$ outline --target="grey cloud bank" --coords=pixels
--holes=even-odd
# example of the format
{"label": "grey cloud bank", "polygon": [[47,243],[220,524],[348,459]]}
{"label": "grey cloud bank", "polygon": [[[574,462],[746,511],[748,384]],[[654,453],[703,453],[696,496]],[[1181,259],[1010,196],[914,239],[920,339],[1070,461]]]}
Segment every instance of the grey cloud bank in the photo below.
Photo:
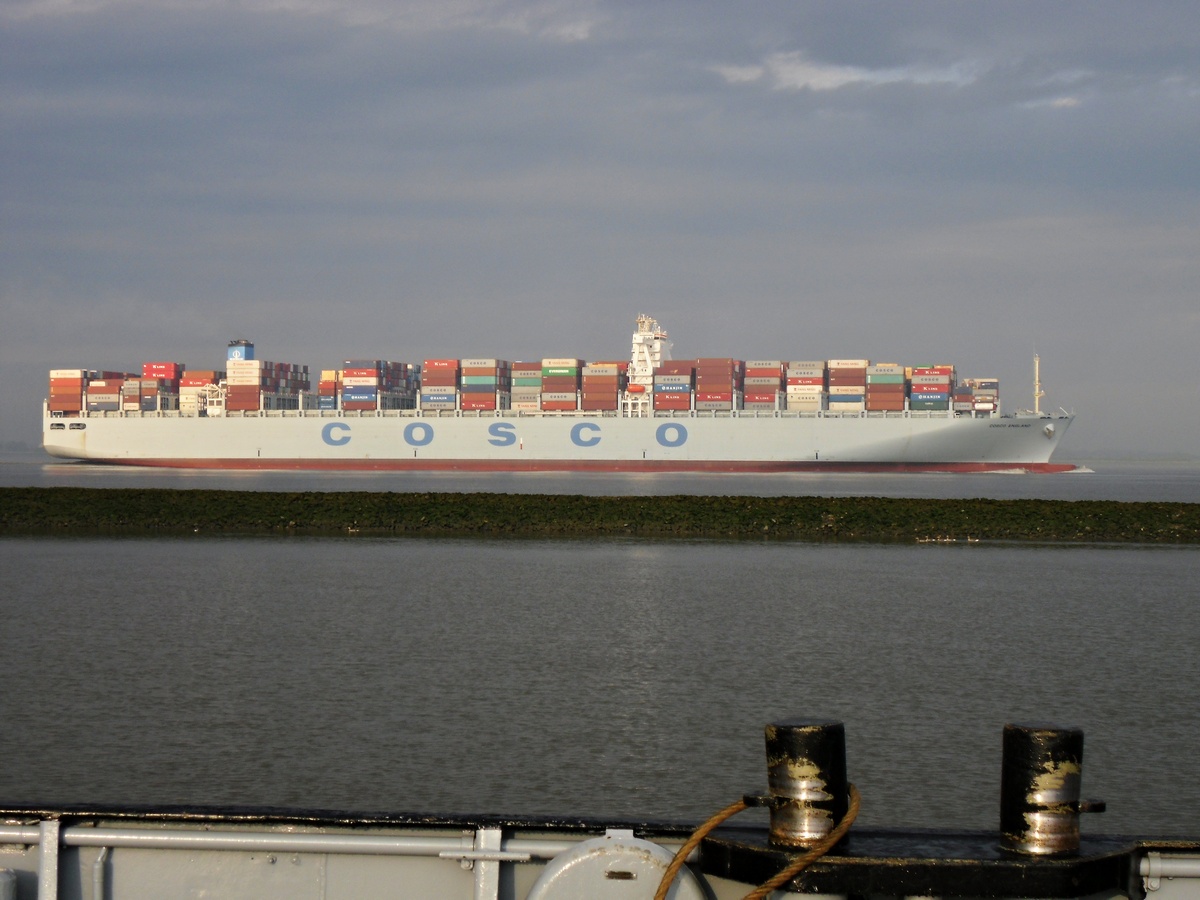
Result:
{"label": "grey cloud bank", "polygon": [[1029,405],[1032,353],[1041,353],[1049,402],[1080,413],[1061,456],[1200,456],[1196,347],[1200,345],[1200,167],[1200,8],[1192,4],[878,4],[326,3],[161,4],[20,2],[0,9],[0,379],[0,441],[36,442],[49,367],[135,368],[151,358],[217,367],[229,338],[252,337],[264,356],[327,369],[352,356],[418,360],[445,355],[612,358],[625,352],[634,315],[650,311],[670,329],[679,356],[862,357],[908,363],[955,362],[963,375],[1000,376],[1007,406]]}

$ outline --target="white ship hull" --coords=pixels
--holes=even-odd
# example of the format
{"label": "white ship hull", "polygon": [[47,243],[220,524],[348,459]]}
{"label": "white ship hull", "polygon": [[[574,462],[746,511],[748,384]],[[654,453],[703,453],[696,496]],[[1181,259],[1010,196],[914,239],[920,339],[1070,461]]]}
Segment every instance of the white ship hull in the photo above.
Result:
{"label": "white ship hull", "polygon": [[43,435],[45,451],[56,457],[125,465],[217,469],[545,471],[685,471],[768,472],[821,470],[969,472],[1004,470],[1058,473],[1075,467],[1050,461],[1073,416],[968,417],[941,412],[845,413],[696,412],[638,417],[578,413],[522,415],[514,411],[421,413],[410,409],[360,414],[310,410],[288,410],[209,417],[181,415],[177,412],[93,413],[64,418],[45,413]]}

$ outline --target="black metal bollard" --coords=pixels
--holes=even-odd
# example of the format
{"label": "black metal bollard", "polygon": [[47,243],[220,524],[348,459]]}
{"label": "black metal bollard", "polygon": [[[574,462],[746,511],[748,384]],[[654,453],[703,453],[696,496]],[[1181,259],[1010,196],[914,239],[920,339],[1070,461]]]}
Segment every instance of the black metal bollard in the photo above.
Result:
{"label": "black metal bollard", "polygon": [[848,804],[844,727],[841,722],[806,718],[791,718],[766,725],[765,731],[768,778],[770,821],[769,835],[771,843],[782,846],[808,847],[828,835],[846,813]]}
{"label": "black metal bollard", "polygon": [[1052,725],[1006,724],[1003,733],[1003,751],[1000,822],[1002,848],[1020,853],[1042,855],[1069,855],[1078,852],[1080,845],[1079,817],[1083,746],[1083,730]]}

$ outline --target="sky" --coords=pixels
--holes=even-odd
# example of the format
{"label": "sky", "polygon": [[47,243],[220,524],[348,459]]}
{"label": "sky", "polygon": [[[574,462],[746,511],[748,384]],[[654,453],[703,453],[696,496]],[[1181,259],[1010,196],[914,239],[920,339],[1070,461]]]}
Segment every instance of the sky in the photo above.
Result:
{"label": "sky", "polygon": [[625,358],[636,315],[650,313],[669,331],[676,356],[790,360],[858,358],[909,365],[954,363],[961,377],[999,377],[1005,409],[1031,406],[1033,355],[1040,355],[1045,407],[1078,414],[1057,459],[1200,457],[1200,3],[1183,2],[777,2],[742,3],[440,0],[0,0],[0,443],[40,444],[40,408],[50,368],[138,369],[146,360],[220,369],[230,339],[254,340],[259,358],[333,369],[349,358]]}

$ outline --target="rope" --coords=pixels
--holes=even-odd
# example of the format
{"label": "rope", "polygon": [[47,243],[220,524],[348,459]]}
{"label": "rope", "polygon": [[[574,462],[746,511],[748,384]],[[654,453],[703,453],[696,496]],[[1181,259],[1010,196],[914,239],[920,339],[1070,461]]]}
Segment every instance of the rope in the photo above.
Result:
{"label": "rope", "polygon": [[665,871],[658,888],[654,896],[654,900],[665,900],[668,891],[679,871],[682,867],[686,858],[712,830],[725,820],[748,807],[744,800],[739,800],[718,812],[698,827],[695,831],[681,847]]}
{"label": "rope", "polygon": [[[842,819],[828,835],[766,882],[745,896],[744,900],[764,900],[768,894],[787,883],[816,860],[824,855],[842,839],[857,817],[861,803],[861,797],[856,787],[852,783],[848,787],[849,800],[847,812]],[[666,870],[653,900],[665,900],[668,891],[687,857],[711,831],[724,821],[748,806],[742,799],[718,812],[703,823],[681,847]]]}
{"label": "rope", "polygon": [[771,892],[787,883],[814,861],[824,855],[837,844],[849,829],[858,815],[861,797],[854,784],[849,784],[849,802],[846,814],[832,831],[803,855],[799,857],[765,883],[745,896],[744,900],[762,900]]}

